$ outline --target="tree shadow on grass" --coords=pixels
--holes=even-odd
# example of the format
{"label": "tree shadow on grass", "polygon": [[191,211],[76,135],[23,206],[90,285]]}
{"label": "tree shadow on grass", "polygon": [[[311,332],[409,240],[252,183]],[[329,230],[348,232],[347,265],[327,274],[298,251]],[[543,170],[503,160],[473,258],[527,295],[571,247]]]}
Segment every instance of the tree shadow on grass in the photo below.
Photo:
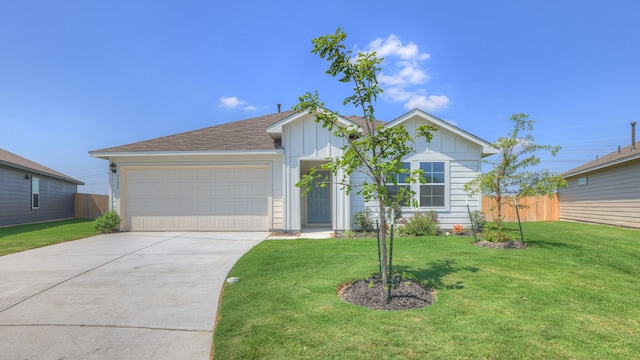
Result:
{"label": "tree shadow on grass", "polygon": [[579,249],[583,248],[574,244],[569,244],[565,242],[562,242],[545,239],[546,240],[531,239],[527,239],[525,236],[525,243],[528,247],[549,248],[547,249],[554,248]]}
{"label": "tree shadow on grass", "polygon": [[433,289],[460,289],[464,288],[464,284],[461,280],[454,283],[446,283],[444,279],[449,275],[460,271],[477,272],[481,270],[477,267],[463,266],[465,267],[457,266],[455,259],[445,259],[430,264],[429,268],[418,268],[402,265],[393,265],[393,275],[413,280]]}

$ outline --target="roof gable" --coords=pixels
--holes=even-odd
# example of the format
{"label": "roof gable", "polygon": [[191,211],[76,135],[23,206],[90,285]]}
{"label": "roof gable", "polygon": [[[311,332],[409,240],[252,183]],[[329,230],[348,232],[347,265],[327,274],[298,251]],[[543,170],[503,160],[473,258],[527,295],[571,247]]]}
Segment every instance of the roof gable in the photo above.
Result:
{"label": "roof gable", "polygon": [[28,171],[34,173],[47,176],[61,180],[67,181],[79,185],[84,185],[84,183],[78,180],[54,170],[42,165],[5,150],[0,148],[0,165],[24,171]]}
{"label": "roof gable", "polygon": [[[275,139],[280,139],[282,135],[282,130],[284,126],[300,119],[308,115],[308,112],[297,112],[267,127],[267,133]],[[355,121],[354,117],[347,118],[337,114],[337,121],[343,126],[356,128],[358,132],[362,133],[363,127],[359,123]],[[322,111],[329,111],[324,109],[319,110]]]}
{"label": "roof gable", "polygon": [[479,145],[482,149],[482,156],[484,157],[498,153],[498,148],[489,142],[465,131],[449,123],[423,111],[418,109],[414,109],[386,124],[385,127],[391,127],[398,126],[411,119],[417,117],[434,125],[439,128],[444,129],[475,144]]}

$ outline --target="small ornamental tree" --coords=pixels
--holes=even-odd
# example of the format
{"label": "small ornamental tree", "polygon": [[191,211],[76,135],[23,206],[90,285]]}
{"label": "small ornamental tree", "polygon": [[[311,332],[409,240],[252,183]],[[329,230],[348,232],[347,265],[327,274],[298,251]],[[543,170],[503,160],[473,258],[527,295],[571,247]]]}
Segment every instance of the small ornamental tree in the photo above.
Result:
{"label": "small ornamental tree", "polygon": [[[343,83],[352,83],[354,93],[343,100],[343,105],[350,104],[361,110],[366,124],[361,133],[352,127],[339,123],[339,115],[324,108],[324,103],[319,100],[318,91],[312,94],[307,92],[299,98],[299,103],[294,106],[294,110],[315,115],[316,121],[331,132],[335,136],[346,140],[342,155],[334,158],[328,158],[322,168],[331,172],[336,177],[342,169],[342,178],[337,180],[347,194],[354,192],[363,196],[365,201],[375,201],[380,209],[377,213],[380,229],[382,280],[384,288],[388,287],[388,275],[387,228],[386,209],[394,203],[407,203],[417,206],[413,192],[402,187],[398,187],[398,194],[393,195],[387,190],[386,184],[397,184],[397,174],[407,174],[408,182],[423,182],[422,170],[410,171],[402,167],[402,159],[413,151],[415,140],[402,126],[390,127],[376,126],[374,112],[374,104],[378,95],[384,91],[378,86],[377,75],[383,58],[378,58],[375,53],[359,53],[354,58],[351,51],[345,49],[346,34],[339,27],[335,33],[312,39],[313,53],[330,62],[329,68],[326,73],[339,79]],[[297,183],[304,195],[315,182],[318,175],[313,168]],[[424,125],[417,128],[417,135],[427,141],[432,140],[432,132],[437,128]],[[366,180],[357,186],[351,183],[351,176],[356,170],[366,174]]]}
{"label": "small ornamental tree", "polygon": [[[541,159],[534,154],[539,151],[549,151],[551,155],[555,157],[561,146],[539,145],[534,143],[534,137],[529,132],[533,130],[533,125],[535,121],[526,114],[514,114],[510,119],[514,125],[513,130],[504,137],[499,137],[494,145],[500,149],[499,160],[494,162],[485,159],[484,163],[494,165],[493,169],[485,173],[480,174],[475,178],[464,185],[465,191],[472,194],[483,194],[495,200],[496,204],[492,210],[497,209],[497,216],[495,220],[497,227],[497,241],[509,240],[503,229],[503,223],[502,206],[514,206],[512,196],[516,199],[527,196],[554,195],[559,188],[566,187],[566,181],[559,175],[546,170],[530,171],[526,169],[539,164]],[[519,208],[524,207],[518,203]]]}

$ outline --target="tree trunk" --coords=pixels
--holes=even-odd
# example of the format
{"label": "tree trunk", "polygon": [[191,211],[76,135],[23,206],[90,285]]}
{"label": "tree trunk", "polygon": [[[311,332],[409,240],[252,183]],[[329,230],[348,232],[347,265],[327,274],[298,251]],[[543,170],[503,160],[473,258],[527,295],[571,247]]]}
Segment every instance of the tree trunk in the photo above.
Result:
{"label": "tree trunk", "polygon": [[502,226],[502,213],[501,209],[502,205],[502,197],[500,193],[499,192],[496,196],[497,215],[496,219],[495,219],[498,230],[501,230]]}
{"label": "tree trunk", "polygon": [[[388,272],[388,263],[387,240],[387,231],[386,214],[386,210],[383,199],[379,199],[379,208],[380,206],[379,221],[380,226],[379,231],[380,236],[381,256],[381,276],[383,288],[387,289],[389,285]],[[386,301],[388,301],[387,296],[387,291],[385,291],[383,296],[384,296]]]}

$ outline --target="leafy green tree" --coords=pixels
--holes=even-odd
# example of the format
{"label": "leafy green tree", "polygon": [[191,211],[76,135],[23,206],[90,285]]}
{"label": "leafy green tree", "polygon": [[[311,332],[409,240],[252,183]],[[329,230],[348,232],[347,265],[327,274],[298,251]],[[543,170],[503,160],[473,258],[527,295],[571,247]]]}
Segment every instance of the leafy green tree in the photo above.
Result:
{"label": "leafy green tree", "polygon": [[[402,168],[402,159],[413,151],[415,140],[402,126],[390,127],[376,126],[374,103],[383,90],[378,84],[377,77],[383,58],[377,57],[375,52],[369,53],[359,53],[354,57],[351,51],[345,49],[346,34],[339,27],[335,33],[312,39],[313,53],[330,62],[329,69],[325,72],[342,82],[353,84],[353,94],[344,99],[343,105],[351,104],[362,112],[366,125],[361,134],[351,126],[346,126],[340,122],[338,113],[325,109],[317,91],[300,96],[298,105],[293,106],[295,110],[315,115],[316,122],[320,123],[335,136],[346,140],[342,156],[328,159],[321,167],[337,177],[342,169],[342,178],[337,180],[348,194],[353,191],[362,195],[365,201],[375,201],[379,207],[378,218],[380,229],[382,279],[384,287],[388,287],[388,275],[387,228],[386,209],[395,202],[399,203],[406,202],[417,205],[412,192],[399,186],[398,194],[390,194],[386,186],[388,182],[397,185],[396,174],[407,174],[409,182],[423,182],[421,170],[411,172]],[[303,176],[297,186],[301,187],[303,194],[309,190],[318,176],[314,168],[309,173]],[[435,126],[419,126],[417,133],[420,138],[430,142]],[[351,184],[351,176],[356,170],[366,174],[366,180],[361,184]]]}
{"label": "leafy green tree", "polygon": [[526,169],[539,164],[541,159],[535,154],[540,151],[548,151],[554,157],[560,149],[560,146],[542,145],[535,144],[534,138],[529,132],[533,131],[534,120],[529,118],[528,114],[513,114],[509,120],[513,122],[514,126],[512,131],[508,133],[506,137],[499,137],[494,145],[500,149],[499,161],[491,161],[485,160],[484,163],[492,165],[493,169],[478,176],[464,185],[465,191],[472,194],[483,194],[495,200],[497,211],[496,223],[498,230],[498,241],[507,239],[503,230],[502,206],[513,206],[512,197],[516,199],[527,196],[554,195],[558,188],[566,187],[566,181],[559,175],[546,170],[530,171]]}

